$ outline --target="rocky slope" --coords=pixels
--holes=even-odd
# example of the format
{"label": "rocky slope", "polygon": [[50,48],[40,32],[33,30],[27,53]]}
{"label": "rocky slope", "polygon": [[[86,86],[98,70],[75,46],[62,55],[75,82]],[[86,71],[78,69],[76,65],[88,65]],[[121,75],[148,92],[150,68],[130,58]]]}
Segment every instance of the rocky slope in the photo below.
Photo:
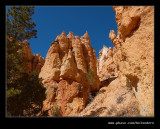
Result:
{"label": "rocky slope", "polygon": [[78,116],[154,116],[154,7],[150,6],[114,6],[113,9],[116,14],[116,20],[118,27],[118,32],[117,37],[114,30],[111,30],[109,36],[114,46],[113,50],[110,48],[104,47],[100,52],[100,57],[97,62],[98,70],[98,75],[102,83],[102,88],[100,89],[98,94],[92,101]]}
{"label": "rocky slope", "polygon": [[60,112],[61,117],[62,116],[74,116],[75,113],[78,113],[84,109],[88,100],[89,91],[90,92],[94,92],[98,90],[100,86],[100,82],[98,77],[97,75],[96,58],[94,49],[92,48],[90,44],[90,39],[87,31],[80,39],[79,36],[74,36],[72,32],[71,32],[66,36],[65,32],[63,31],[61,35],[58,35],[54,42],[52,42],[47,54],[46,59],[44,65],[41,70],[39,77],[43,79],[43,84],[46,88],[46,93],[47,97],[45,101],[44,102],[43,112],[48,112],[46,113],[50,116],[54,116],[53,111],[55,106],[57,107]]}
{"label": "rocky slope", "polygon": [[99,91],[95,98],[93,99],[91,103],[87,105],[87,106],[82,112],[78,114],[78,116],[89,117],[97,117],[95,116],[104,117],[113,117],[134,116],[139,116],[140,114],[140,113],[137,100],[136,100],[134,92],[129,88],[125,87],[127,86],[123,84],[120,79],[115,77],[116,78],[109,79],[107,84],[107,82],[103,84],[103,86]]}
{"label": "rocky slope", "polygon": [[43,66],[45,61],[43,57],[41,57],[39,53],[35,54],[32,54],[32,52],[30,46],[30,45],[27,40],[25,40],[20,44],[23,45],[24,56],[25,60],[25,68],[26,72],[30,74],[31,72],[36,71],[40,72],[42,67]]}

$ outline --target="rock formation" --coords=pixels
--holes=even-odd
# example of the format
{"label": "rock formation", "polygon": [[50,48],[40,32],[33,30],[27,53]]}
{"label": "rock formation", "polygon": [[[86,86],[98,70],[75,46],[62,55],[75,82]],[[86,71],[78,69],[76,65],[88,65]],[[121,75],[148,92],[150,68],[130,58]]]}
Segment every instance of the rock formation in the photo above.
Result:
{"label": "rock formation", "polygon": [[[114,30],[111,30],[109,36],[114,46],[113,51],[110,47],[110,51],[106,46],[99,52],[100,56],[97,63],[98,69],[97,68],[99,78],[102,82],[102,87],[99,91],[99,94],[95,98],[78,116],[154,116],[154,7],[150,6],[114,6],[113,9],[116,14],[116,20],[118,27],[118,32],[117,37]],[[115,77],[107,76],[112,74],[113,71],[116,75]]]}
{"label": "rock formation", "polygon": [[[74,36],[72,32],[71,32],[66,36],[65,32],[63,31],[61,35],[58,35],[54,42],[52,42],[47,54],[44,66],[43,66],[39,75],[39,77],[43,79],[43,84],[46,88],[48,92],[48,89],[53,89],[53,87],[57,87],[55,91],[55,89],[50,91],[50,93],[45,93],[47,94],[48,98],[44,101],[44,105],[43,112],[47,111],[50,116],[54,115],[51,113],[56,102],[59,109],[62,116],[74,116],[74,114],[79,112],[83,110],[88,100],[88,92],[93,92],[98,90],[100,85],[100,83],[99,79],[97,75],[96,58],[94,49],[92,48],[90,44],[90,39],[87,31],[80,39],[79,36]],[[93,75],[89,79],[88,77],[89,71],[91,71]]]}
{"label": "rock formation", "polygon": [[97,71],[100,81],[103,81],[111,77],[113,77],[117,76],[118,72],[117,74],[117,69],[116,62],[113,61],[113,51],[111,47],[108,48],[105,46],[104,45],[102,50],[100,50],[99,54],[99,58],[97,60]]}
{"label": "rock formation", "polygon": [[129,79],[136,97],[137,101],[139,105],[140,115],[145,116],[153,116],[154,114],[154,7],[150,6],[141,6],[119,7],[115,6],[113,8],[116,14],[116,20],[118,27],[118,33],[117,37],[122,46],[119,49],[115,50],[114,59],[116,63],[117,61],[119,71]]}
{"label": "rock formation", "polygon": [[32,54],[32,71],[36,70],[36,71],[40,72],[42,67],[43,66],[45,61],[43,57],[41,57],[39,53],[35,54]]}
{"label": "rock formation", "polygon": [[30,74],[31,72],[36,71],[40,72],[42,67],[43,66],[45,61],[43,57],[41,57],[39,53],[37,54],[32,54],[32,52],[29,44],[27,40],[24,40],[21,44],[23,47],[25,62],[25,67],[24,65],[26,72]]}

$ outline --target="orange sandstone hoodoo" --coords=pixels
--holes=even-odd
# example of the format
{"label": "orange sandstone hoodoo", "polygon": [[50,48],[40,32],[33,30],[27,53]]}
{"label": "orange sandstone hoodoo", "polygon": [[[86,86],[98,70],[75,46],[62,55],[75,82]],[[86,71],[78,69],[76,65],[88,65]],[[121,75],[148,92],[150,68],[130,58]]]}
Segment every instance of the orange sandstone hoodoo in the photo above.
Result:
{"label": "orange sandstone hoodoo", "polygon": [[[99,79],[97,75],[96,58],[94,49],[92,48],[90,44],[90,39],[87,31],[80,39],[79,36],[74,36],[72,32],[71,32],[66,36],[65,32],[63,31],[61,35],[58,35],[54,42],[51,45],[48,51],[46,58],[45,63],[40,72],[39,77],[43,79],[43,84],[47,89],[52,87],[56,87],[56,89],[48,92],[52,92],[53,93],[52,97],[50,95],[44,102],[44,106],[43,111],[45,111],[49,110],[49,115],[52,116],[53,108],[55,104],[57,105],[60,111],[62,116],[73,116],[74,114],[79,112],[83,110],[88,100],[88,96],[89,92],[94,92],[98,90],[99,90],[100,84],[100,83]],[[93,77],[90,83],[87,75],[89,71],[92,71]],[[50,99],[53,97],[54,97],[54,99]]]}

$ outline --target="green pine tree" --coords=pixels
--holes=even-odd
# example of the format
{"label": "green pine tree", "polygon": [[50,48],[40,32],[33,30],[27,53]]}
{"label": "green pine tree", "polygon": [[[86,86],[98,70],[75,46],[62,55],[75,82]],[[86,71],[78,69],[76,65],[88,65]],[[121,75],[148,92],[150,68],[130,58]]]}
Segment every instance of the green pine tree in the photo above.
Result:
{"label": "green pine tree", "polygon": [[42,103],[45,98],[45,89],[46,88],[42,87],[41,79],[38,78],[38,74],[37,72],[33,72],[31,76],[27,74],[23,68],[25,60],[23,57],[24,52],[22,48],[23,48],[22,44],[19,43],[25,39],[36,38],[36,30],[33,30],[36,25],[35,24],[32,20],[32,17],[31,17],[34,13],[34,7],[28,6],[13,6],[8,9],[7,18],[7,22],[6,26],[7,30],[6,37],[7,46],[6,50],[7,66],[7,97],[7,115],[12,116],[33,116],[37,114],[41,109],[42,107]]}

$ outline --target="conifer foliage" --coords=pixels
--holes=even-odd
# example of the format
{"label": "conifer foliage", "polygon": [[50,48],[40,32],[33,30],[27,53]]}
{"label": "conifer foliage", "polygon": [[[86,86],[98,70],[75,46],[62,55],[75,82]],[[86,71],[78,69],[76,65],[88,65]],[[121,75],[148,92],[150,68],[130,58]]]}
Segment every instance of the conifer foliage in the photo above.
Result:
{"label": "conifer foliage", "polygon": [[34,13],[34,7],[30,6],[13,6],[8,9],[6,24],[6,30],[7,28],[6,37],[6,55],[7,71],[6,69],[7,75],[6,83],[7,87],[6,95],[7,103],[7,116],[36,116],[36,114],[40,112],[42,107],[42,103],[45,98],[45,89],[46,88],[42,87],[41,79],[38,78],[38,72],[34,71],[31,75],[29,75],[25,72],[24,65],[25,60],[23,57],[24,52],[22,48],[23,48],[22,44],[20,43],[24,40],[32,38],[36,38],[37,30],[33,30],[36,25],[32,20],[32,17],[31,17]]}
{"label": "conifer foliage", "polygon": [[12,8],[11,6],[9,10],[8,8],[7,19],[7,34],[9,37],[13,37],[14,40],[17,40],[22,41],[27,39],[34,38],[32,37],[36,38],[37,30],[34,30],[34,28],[36,25],[34,21],[32,21],[32,17],[31,17],[34,13],[34,7],[32,6],[12,6]]}

